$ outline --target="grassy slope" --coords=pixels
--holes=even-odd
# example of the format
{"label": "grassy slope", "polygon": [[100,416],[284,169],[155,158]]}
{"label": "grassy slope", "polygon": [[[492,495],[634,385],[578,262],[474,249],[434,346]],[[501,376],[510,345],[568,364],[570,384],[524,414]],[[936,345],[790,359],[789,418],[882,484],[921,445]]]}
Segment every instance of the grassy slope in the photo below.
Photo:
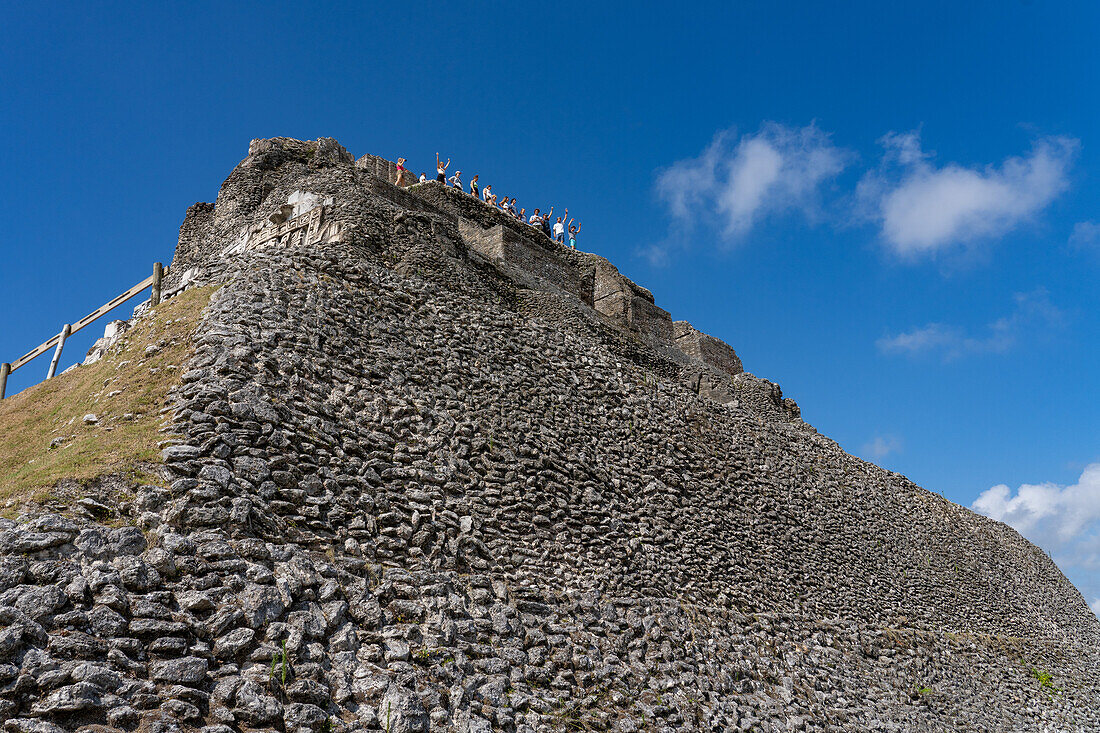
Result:
{"label": "grassy slope", "polygon": [[[157,443],[167,437],[159,431],[164,424],[159,413],[169,389],[177,383],[192,353],[192,335],[215,287],[191,289],[162,304],[136,324],[104,358],[94,364],[79,367],[0,402],[0,508],[11,509],[28,501],[41,501],[50,497],[50,488],[61,479],[91,479],[105,474],[133,472],[139,463],[160,461]],[[100,419],[96,425],[85,424],[82,417],[91,413]],[[63,438],[62,446],[50,449],[51,440]],[[157,349],[146,357],[146,348],[152,346]]]}

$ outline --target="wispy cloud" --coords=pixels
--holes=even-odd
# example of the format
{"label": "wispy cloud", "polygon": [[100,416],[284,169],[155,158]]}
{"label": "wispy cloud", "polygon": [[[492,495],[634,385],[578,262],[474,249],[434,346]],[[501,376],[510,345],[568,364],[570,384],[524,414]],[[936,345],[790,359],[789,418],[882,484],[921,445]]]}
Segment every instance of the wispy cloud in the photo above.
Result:
{"label": "wispy cloud", "polygon": [[878,435],[863,445],[860,454],[873,460],[881,460],[892,453],[900,452],[902,447],[902,443],[900,439],[895,436],[889,435]]}
{"label": "wispy cloud", "polygon": [[720,132],[699,156],[679,161],[659,173],[656,185],[657,193],[667,205],[673,218],[688,230],[700,221],[717,221],[726,237],[732,239],[744,234],[768,214],[795,209],[811,219],[817,215],[820,190],[824,183],[836,177],[854,157],[851,152],[834,146],[828,135],[813,124],[799,128],[766,121],[758,132],[737,137],[733,129]]}
{"label": "wispy cloud", "polygon": [[1076,483],[1064,486],[1052,483],[1023,484],[1014,491],[1002,483],[983,491],[971,506],[975,511],[1010,525],[1031,541],[1048,552],[1064,571],[1078,579],[1080,588],[1086,598],[1094,598],[1091,608],[1100,616],[1100,463],[1093,463],[1086,467]]}
{"label": "wispy cloud", "polygon": [[1076,223],[1069,239],[1069,244],[1073,247],[1080,249],[1096,249],[1100,250],[1100,223],[1089,221]]}
{"label": "wispy cloud", "polygon": [[978,333],[972,333],[962,327],[935,322],[897,334],[881,338],[875,343],[882,353],[912,355],[931,354],[938,355],[946,362],[968,355],[1008,352],[1031,329],[1061,325],[1064,319],[1063,312],[1050,302],[1049,295],[1045,289],[1041,288],[1031,292],[1014,294],[1014,310],[1007,316],[995,320]]}
{"label": "wispy cloud", "polygon": [[659,244],[649,244],[636,249],[636,254],[644,259],[653,267],[662,267],[668,264],[670,259],[668,249],[665,245]]}
{"label": "wispy cloud", "polygon": [[886,150],[879,168],[864,175],[857,188],[857,199],[862,214],[880,223],[882,239],[891,251],[905,259],[930,255],[961,245],[1002,235],[1037,215],[1069,186],[1068,174],[1078,147],[1078,140],[1065,137],[1048,137],[1037,140],[1026,155],[1007,158],[998,165],[967,167],[952,162],[938,168],[932,161],[933,155],[922,150],[919,130],[905,133],[890,133],[879,141]]}

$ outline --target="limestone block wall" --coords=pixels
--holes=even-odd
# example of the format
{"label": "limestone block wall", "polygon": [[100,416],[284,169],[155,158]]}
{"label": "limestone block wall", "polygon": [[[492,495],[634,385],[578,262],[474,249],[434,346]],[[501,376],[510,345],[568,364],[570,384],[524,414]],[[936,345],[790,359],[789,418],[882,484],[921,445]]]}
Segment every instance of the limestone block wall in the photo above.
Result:
{"label": "limestone block wall", "polygon": [[320,138],[315,141],[303,141],[285,137],[277,137],[266,139],[253,139],[250,143],[247,157],[238,167],[247,167],[254,165],[265,168],[275,168],[287,161],[297,159],[308,163],[314,167],[324,167],[340,164],[352,164],[355,158],[333,138]]}
{"label": "limestone block wall", "polygon": [[[351,165],[335,143],[264,140],[225,182],[216,209],[189,214],[178,258],[191,257],[204,282],[218,285],[170,399],[160,482],[103,486],[93,494],[124,527],[48,515],[0,520],[0,720],[11,733],[227,731],[541,733],[545,731],[1088,731],[1100,729],[1100,623],[1050,559],[1016,532],[851,455],[789,414],[779,386],[740,371],[733,350],[656,309],[652,296],[599,257],[550,249],[516,281],[523,258],[543,251],[477,201],[434,187],[430,201]],[[265,218],[298,191],[334,201],[324,216],[348,228],[347,240],[272,246],[224,255],[227,238]],[[550,282],[566,264],[590,276],[594,309]],[[574,321],[521,307],[531,296],[574,306]],[[666,334],[679,348],[654,349],[639,334]],[[1041,686],[1032,668],[1053,675],[1055,690]],[[286,653],[286,673],[274,674],[272,660]]]}
{"label": "limestone block wall", "polygon": [[595,309],[623,326],[635,332],[645,341],[653,345],[673,346],[673,327],[670,314],[655,304],[652,293],[624,276],[607,259],[594,255],[587,255],[594,268],[594,286],[593,300]]}
{"label": "limestone block wall", "polygon": [[407,189],[397,187],[384,179],[373,174],[364,183],[365,188],[374,194],[382,197],[399,207],[410,210],[434,214],[448,219],[456,223],[458,218],[453,212],[441,208],[412,193]]}
{"label": "limestone block wall", "polygon": [[687,355],[694,357],[723,372],[732,377],[744,371],[741,361],[733,349],[723,341],[714,337],[699,331],[686,321],[676,321],[673,325],[673,336],[676,346]]}
{"label": "limestone block wall", "polygon": [[[652,293],[623,276],[607,259],[565,248],[537,229],[465,193],[432,181],[402,189],[394,186],[396,164],[377,156],[367,154],[356,160],[334,140],[302,141],[277,138],[251,142],[248,157],[232,171],[220,190],[217,204],[198,204],[190,210],[181,229],[179,246],[167,287],[177,289],[196,275],[194,265],[217,269],[223,266],[226,248],[246,230],[264,224],[289,195],[320,196],[335,203],[326,209],[326,219],[347,220],[349,229],[362,229],[357,219],[380,212],[379,206],[367,204],[367,199],[385,199],[392,213],[385,215],[391,227],[404,231],[410,228],[397,222],[398,211],[426,216],[421,228],[447,252],[466,247],[486,257],[505,278],[533,293],[543,292],[540,308],[552,316],[570,311],[584,320],[584,309],[631,334],[665,359],[718,371],[704,377],[702,373],[684,376],[709,388],[698,387],[695,392],[723,402],[734,399],[723,378],[741,369],[734,351],[718,340],[693,331],[675,332],[669,312],[656,306]],[[582,309],[576,312],[564,301],[553,301],[557,294],[572,300]]]}
{"label": "limestone block wall", "polygon": [[593,306],[593,271],[577,267],[576,256],[569,258],[562,248],[545,241],[540,241],[534,237],[525,237],[513,229],[499,224],[485,230],[478,224],[466,219],[460,219],[460,230],[469,245],[474,249],[503,267],[519,281],[539,289],[561,290],[579,299],[589,306]]}
{"label": "limestone block wall", "polygon": [[887,623],[899,616],[946,628],[1070,639],[1097,634],[1097,623],[1048,559],[1012,532],[848,455],[801,423],[774,419],[751,406],[762,386],[781,399],[776,387],[740,374],[745,404],[733,409],[700,399],[676,380],[654,379],[645,367],[625,362],[592,336],[517,312],[477,286],[479,272],[467,268],[469,282],[442,283],[428,276],[431,267],[451,267],[457,260],[439,251],[410,272],[392,270],[388,252],[329,245],[251,251],[236,262],[209,314],[196,356],[178,394],[175,431],[196,448],[178,462],[165,520],[175,526],[214,527],[322,548],[339,541],[377,562],[397,562],[459,572],[484,572],[526,583],[568,586],[623,595],[672,596],[698,603],[732,603],[751,612],[797,607],[822,617],[841,616]]}
{"label": "limestone block wall", "polygon": [[[433,210],[457,218],[462,236],[470,247],[506,269],[509,275],[526,287],[565,291],[651,345],[666,350],[673,349],[731,376],[742,371],[741,363],[731,347],[690,327],[676,331],[669,313],[657,305],[651,292],[622,275],[612,263],[596,255],[574,252],[554,242],[539,230],[461,191],[431,181],[408,187],[408,196],[390,186],[377,185],[372,190],[405,207],[423,210],[423,201]],[[372,155],[363,155],[356,163],[356,167],[391,182],[396,179],[396,168],[393,163]],[[726,393],[713,389],[710,394],[717,397]]]}
{"label": "limestone block wall", "polygon": [[[392,184],[396,185],[397,175],[396,163],[371,154],[365,154],[355,161],[355,167]],[[410,169],[405,176],[409,184],[418,181],[418,173],[414,175]]]}
{"label": "limestone block wall", "polygon": [[552,241],[539,230],[468,194],[448,186],[444,186],[433,180],[423,184],[419,184],[409,187],[410,192],[441,209],[468,220],[488,229],[498,225],[511,230],[523,237],[542,239],[547,242]]}
{"label": "limestone block wall", "polygon": [[203,247],[208,242],[213,226],[215,205],[211,203],[198,202],[189,207],[179,231],[178,242],[173,262],[183,270],[192,263],[202,258],[204,252]]}

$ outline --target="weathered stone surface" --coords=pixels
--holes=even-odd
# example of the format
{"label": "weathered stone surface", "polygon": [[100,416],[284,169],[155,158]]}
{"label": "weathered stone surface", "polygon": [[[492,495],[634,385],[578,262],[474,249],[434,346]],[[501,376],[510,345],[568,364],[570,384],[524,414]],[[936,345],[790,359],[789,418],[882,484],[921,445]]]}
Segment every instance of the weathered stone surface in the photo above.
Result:
{"label": "weathered stone surface", "polygon": [[79,683],[62,687],[49,694],[46,699],[34,705],[32,710],[39,715],[54,715],[92,710],[102,707],[103,703],[98,688],[93,684],[86,682]]}
{"label": "weathered stone surface", "polygon": [[687,355],[696,358],[710,366],[732,377],[743,372],[742,363],[732,348],[724,342],[697,330],[685,321],[675,321],[673,325],[673,336],[676,346]]}
{"label": "weathered stone surface", "polygon": [[157,681],[192,686],[199,684],[206,677],[207,669],[207,660],[194,657],[187,657],[180,659],[161,662],[153,664],[151,676]]}
{"label": "weathered stone surface", "polygon": [[426,733],[429,729],[429,720],[427,712],[419,698],[411,691],[394,684],[390,684],[377,708],[377,718],[383,729],[396,733]]}
{"label": "weathered stone surface", "polygon": [[[611,731],[1100,730],[1100,623],[1050,560],[1014,532],[849,455],[800,420],[797,406],[774,384],[744,372],[731,347],[672,318],[606,260],[560,247],[502,212],[435,183],[396,190],[381,159],[352,160],[334,141],[259,140],[222,186],[216,203],[189,209],[165,292],[194,284],[219,283],[166,414],[174,443],[163,450],[164,487],[131,486],[136,528],[48,514],[0,520],[0,715],[5,731],[172,730]],[[264,236],[316,207],[347,236],[341,242]],[[231,253],[241,240],[264,246]]]}
{"label": "weathered stone surface", "polygon": [[232,659],[249,647],[257,633],[249,628],[238,628],[217,639],[214,648],[214,653],[217,658]]}
{"label": "weathered stone surface", "polygon": [[191,460],[200,456],[201,452],[199,448],[191,445],[174,445],[166,448],[161,451],[161,456],[163,461],[167,462],[187,460]]}

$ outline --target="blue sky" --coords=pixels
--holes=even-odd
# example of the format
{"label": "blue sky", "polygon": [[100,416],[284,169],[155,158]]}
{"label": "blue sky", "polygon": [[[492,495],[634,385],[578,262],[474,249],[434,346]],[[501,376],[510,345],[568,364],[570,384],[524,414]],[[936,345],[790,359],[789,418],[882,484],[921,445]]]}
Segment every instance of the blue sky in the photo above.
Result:
{"label": "blue sky", "polygon": [[[821,3],[559,3],[553,6],[489,2],[475,4],[187,4],[24,4],[7,8],[0,57],[0,171],[0,291],[5,295],[0,358],[10,361],[149,273],[152,260],[169,261],[185,208],[209,200],[252,138],[334,136],[357,156],[370,151],[427,171],[437,150],[527,207],[566,206],[583,222],[581,247],[606,256],[655,293],[659,305],[735,346],[749,371],[779,383],[813,425],[845,447],[952,499],[1010,522],[1053,555],[1090,600],[1100,602],[1100,311],[1100,114],[1097,39],[1100,7],[1087,2],[847,3],[843,12]],[[9,392],[42,378],[48,356],[12,376]],[[74,338],[62,367],[77,359],[101,331],[93,326]]]}

